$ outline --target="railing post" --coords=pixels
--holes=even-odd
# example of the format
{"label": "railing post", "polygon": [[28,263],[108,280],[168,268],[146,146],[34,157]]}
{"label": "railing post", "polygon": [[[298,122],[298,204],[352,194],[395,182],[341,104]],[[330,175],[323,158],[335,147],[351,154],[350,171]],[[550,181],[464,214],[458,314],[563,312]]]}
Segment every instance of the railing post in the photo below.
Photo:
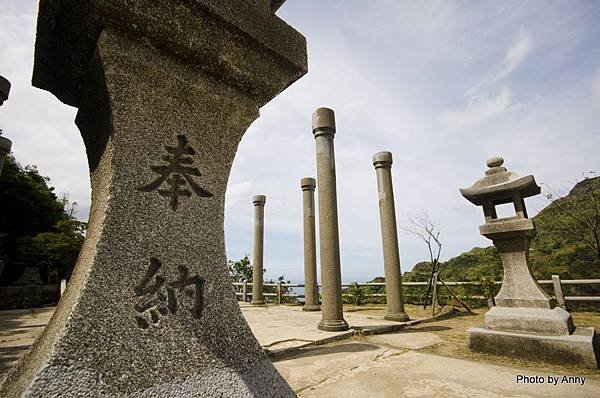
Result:
{"label": "railing post", "polygon": [[64,279],[63,278],[60,282],[60,296],[61,298],[66,288],[67,281]]}
{"label": "railing post", "polygon": [[564,296],[562,290],[561,281],[559,275],[552,275],[552,281],[554,290],[554,294],[556,298],[558,305],[562,308],[566,310],[566,306]]}
{"label": "railing post", "polygon": [[432,279],[433,290],[432,303],[432,316],[435,315],[436,309],[439,305],[437,298],[437,290],[438,274],[439,273],[435,272]]}
{"label": "railing post", "polygon": [[248,283],[245,279],[243,282],[242,291],[242,300],[243,302],[247,302],[248,290]]}
{"label": "railing post", "polygon": [[279,281],[277,283],[277,300],[278,304],[281,304],[282,298],[282,283],[283,282]]}

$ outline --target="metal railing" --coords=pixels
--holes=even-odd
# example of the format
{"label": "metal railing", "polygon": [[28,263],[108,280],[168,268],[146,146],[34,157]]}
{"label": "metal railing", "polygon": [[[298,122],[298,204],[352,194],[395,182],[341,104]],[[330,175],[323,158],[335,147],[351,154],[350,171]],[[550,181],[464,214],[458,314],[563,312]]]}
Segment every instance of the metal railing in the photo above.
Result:
{"label": "metal railing", "polygon": [[[577,285],[600,284],[600,279],[589,279],[561,280],[558,275],[552,275],[552,279],[548,280],[537,280],[538,284],[543,285],[553,285],[553,292],[559,306],[565,308],[567,302],[600,302],[600,296],[563,296],[562,285]],[[285,293],[285,288],[295,288],[305,287],[305,284],[298,284],[278,282],[276,283],[266,283],[262,286],[269,287],[276,287],[276,293],[262,293],[266,297],[276,297],[277,304],[281,304],[283,297],[289,297],[294,298],[298,295]],[[241,296],[242,301],[246,302],[252,296],[252,292],[247,288],[252,286],[252,282],[243,282],[239,283],[233,283],[234,286],[238,286],[242,288],[242,292],[236,292],[236,296]],[[359,287],[385,287],[385,282],[360,283],[354,282],[352,283],[343,283],[341,288],[354,286]],[[473,281],[458,281],[454,282],[444,282],[448,286],[479,286],[481,282]],[[402,282],[403,287],[414,286],[427,286],[429,282]],[[385,297],[385,293],[365,293],[365,297]],[[464,296],[460,298],[487,299],[483,296]],[[437,281],[437,285],[442,287],[442,282]],[[494,281],[495,284],[501,284],[503,281]],[[349,292],[344,295],[352,295]]]}

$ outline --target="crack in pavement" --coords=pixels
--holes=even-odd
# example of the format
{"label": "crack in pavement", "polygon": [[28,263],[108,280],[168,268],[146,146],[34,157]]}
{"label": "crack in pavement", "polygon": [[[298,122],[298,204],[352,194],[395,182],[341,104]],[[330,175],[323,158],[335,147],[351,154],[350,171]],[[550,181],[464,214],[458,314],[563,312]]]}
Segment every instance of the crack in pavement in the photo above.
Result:
{"label": "crack in pavement", "polygon": [[[370,364],[391,358],[391,357],[403,354],[409,350],[400,351],[396,349],[387,347],[384,351],[376,355],[372,358],[364,363],[351,367],[348,372],[361,372],[369,368]],[[340,373],[329,376],[321,380],[316,383],[303,387],[295,391],[298,395],[304,391],[320,386],[328,382],[334,382],[342,379],[348,376],[347,372],[344,373]],[[386,346],[379,346],[383,348]]]}

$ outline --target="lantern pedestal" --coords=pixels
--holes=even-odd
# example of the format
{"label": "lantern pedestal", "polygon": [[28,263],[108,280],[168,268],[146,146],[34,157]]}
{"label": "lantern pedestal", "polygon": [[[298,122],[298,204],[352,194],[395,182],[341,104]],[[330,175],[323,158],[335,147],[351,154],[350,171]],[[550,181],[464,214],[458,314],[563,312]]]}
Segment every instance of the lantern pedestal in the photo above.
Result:
{"label": "lantern pedestal", "polygon": [[598,355],[596,334],[593,327],[577,327],[571,335],[561,335],[539,334],[500,330],[493,330],[486,327],[474,327],[467,330],[468,336],[468,345],[471,350],[535,361],[541,361],[564,364],[571,364],[593,369],[598,368],[597,359]]}
{"label": "lantern pedestal", "polygon": [[541,333],[563,335],[569,334],[573,332],[575,328],[570,313],[559,307],[551,309],[545,309],[521,307],[516,308],[502,307],[495,306],[485,314],[485,324],[488,329],[496,330],[515,331],[522,331],[534,333]]}

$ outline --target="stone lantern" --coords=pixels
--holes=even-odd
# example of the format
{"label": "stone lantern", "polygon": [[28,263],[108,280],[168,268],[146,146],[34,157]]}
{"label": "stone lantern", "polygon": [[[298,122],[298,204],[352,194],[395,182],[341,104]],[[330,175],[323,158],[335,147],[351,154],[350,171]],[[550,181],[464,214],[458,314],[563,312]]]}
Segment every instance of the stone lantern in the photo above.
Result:
{"label": "stone lantern", "polygon": [[0,131],[0,174],[1,174],[5,157],[10,153],[12,145],[12,141],[5,137],[1,136],[1,129]]}
{"label": "stone lantern", "polygon": [[[12,146],[12,141],[6,138],[1,136],[2,130],[0,130],[0,175],[1,173],[4,160],[5,156],[9,154]],[[11,85],[9,81],[0,75],[0,107],[8,98],[9,94]]]}
{"label": "stone lantern", "polygon": [[0,77],[0,107],[8,98],[9,94],[11,85],[9,81],[5,78],[1,76]]}
{"label": "stone lantern", "polygon": [[[488,169],[483,177],[468,188],[460,189],[461,194],[472,203],[483,208],[486,223],[480,226],[480,233],[491,240],[500,253],[504,270],[503,284],[495,300],[496,305],[485,314],[485,327],[475,327],[468,330],[468,343],[471,350],[535,360],[542,360],[558,363],[573,363],[592,368],[598,367],[594,348],[597,344],[594,328],[575,328],[570,313],[556,306],[556,301],[543,290],[532,275],[528,263],[529,249],[531,240],[536,234],[535,224],[528,216],[524,199],[540,193],[540,188],[532,175],[521,177],[502,166],[504,161],[500,156],[487,160]],[[515,211],[515,216],[498,218],[495,206],[512,203]]]}

